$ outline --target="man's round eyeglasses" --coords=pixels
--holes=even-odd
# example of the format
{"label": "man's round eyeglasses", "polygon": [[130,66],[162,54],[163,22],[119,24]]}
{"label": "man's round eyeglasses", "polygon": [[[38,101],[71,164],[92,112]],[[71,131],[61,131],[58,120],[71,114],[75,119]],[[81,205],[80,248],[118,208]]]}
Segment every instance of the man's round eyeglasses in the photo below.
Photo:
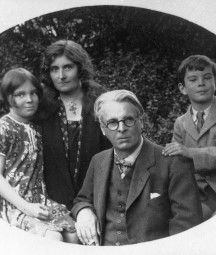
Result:
{"label": "man's round eyeglasses", "polygon": [[112,131],[114,131],[118,129],[120,121],[121,122],[123,122],[125,126],[130,127],[134,126],[137,119],[135,119],[132,117],[127,117],[127,118],[120,120],[113,119],[107,122],[107,124],[103,124],[105,127]]}

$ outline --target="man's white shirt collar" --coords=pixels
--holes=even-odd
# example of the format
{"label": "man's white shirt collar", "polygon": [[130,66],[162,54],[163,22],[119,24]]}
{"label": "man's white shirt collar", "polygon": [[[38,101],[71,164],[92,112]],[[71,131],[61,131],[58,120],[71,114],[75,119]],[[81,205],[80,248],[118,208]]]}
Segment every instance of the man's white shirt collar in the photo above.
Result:
{"label": "man's white shirt collar", "polygon": [[[133,165],[137,158],[140,153],[143,143],[144,140],[142,136],[141,137],[141,141],[139,145],[135,151],[127,157],[123,159],[129,163],[131,163]],[[114,148],[114,155],[115,153],[118,157],[118,155],[115,150]]]}

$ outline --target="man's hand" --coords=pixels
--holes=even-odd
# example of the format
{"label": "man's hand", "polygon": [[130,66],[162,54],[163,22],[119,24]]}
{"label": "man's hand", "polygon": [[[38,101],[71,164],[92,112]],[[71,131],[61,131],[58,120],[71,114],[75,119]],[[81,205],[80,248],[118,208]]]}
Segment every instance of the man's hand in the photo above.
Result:
{"label": "man's hand", "polygon": [[77,235],[81,242],[84,244],[92,245],[93,243],[97,246],[99,246],[99,242],[98,235],[100,235],[99,223],[97,218],[96,216],[90,208],[85,208],[80,211],[79,212],[77,216],[77,221],[75,225],[77,231]]}
{"label": "man's hand", "polygon": [[166,145],[163,150],[162,153],[164,156],[168,156],[181,155],[186,157],[190,157],[189,156],[188,148],[185,146],[176,142],[174,142],[170,143],[166,144]]}

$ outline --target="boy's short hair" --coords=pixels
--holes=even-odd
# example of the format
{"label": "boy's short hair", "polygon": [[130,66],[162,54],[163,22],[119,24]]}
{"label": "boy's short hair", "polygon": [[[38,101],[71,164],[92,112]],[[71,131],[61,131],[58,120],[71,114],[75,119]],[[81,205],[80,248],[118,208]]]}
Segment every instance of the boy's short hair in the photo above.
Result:
{"label": "boy's short hair", "polygon": [[132,104],[136,107],[138,115],[138,117],[142,117],[144,113],[144,110],[140,102],[134,93],[130,91],[126,90],[112,90],[114,91],[109,91],[102,94],[96,99],[94,106],[94,113],[97,120],[101,121],[101,117],[103,112],[103,106],[105,102],[113,102],[111,101],[118,102],[128,102]]}
{"label": "boy's short hair", "polygon": [[184,81],[185,75],[187,70],[191,71],[192,70],[196,70],[203,71],[207,66],[211,66],[214,77],[216,78],[216,63],[208,57],[204,55],[192,55],[182,61],[178,69],[177,73],[178,83],[180,83],[184,85]]}
{"label": "boy's short hair", "polygon": [[43,89],[39,82],[33,74],[27,70],[23,68],[15,68],[10,70],[4,75],[0,88],[0,94],[2,99],[4,103],[7,108],[11,106],[9,100],[8,101],[8,96],[11,94],[13,94],[13,92],[27,81],[30,81],[37,91],[39,99],[41,99],[43,94]]}

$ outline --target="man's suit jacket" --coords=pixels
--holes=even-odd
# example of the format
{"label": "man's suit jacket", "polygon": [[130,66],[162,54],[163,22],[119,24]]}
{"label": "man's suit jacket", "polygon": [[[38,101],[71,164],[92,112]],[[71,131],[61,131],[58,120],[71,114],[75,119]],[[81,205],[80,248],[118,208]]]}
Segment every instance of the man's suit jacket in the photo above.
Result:
{"label": "man's suit jacket", "polygon": [[[82,186],[90,161],[93,155],[103,150],[111,147],[109,142],[102,134],[99,123],[95,121],[93,110],[93,99],[86,96],[83,106],[83,123],[79,170],[77,175],[76,190],[73,177],[70,171],[68,161],[65,155],[65,151],[59,117],[57,111],[48,118],[43,121],[42,126],[43,147],[44,161],[44,177],[47,190],[49,197],[55,201],[66,205],[70,209],[72,208],[73,200]],[[73,159],[76,163],[76,158]]]}
{"label": "man's suit jacket", "polygon": [[[162,156],[162,148],[144,139],[144,143],[136,162],[129,190],[126,206],[126,223],[128,236],[130,244],[148,241],[164,237],[181,232],[198,224],[202,221],[201,205],[195,180],[191,170],[193,166],[192,161],[182,157],[166,157]],[[106,203],[106,199],[108,190],[111,165],[113,161],[113,149],[109,149],[94,156],[91,162],[82,188],[74,201],[74,206],[72,209],[72,213],[75,219],[79,211],[86,207],[91,207],[97,215],[100,224],[102,238],[105,225]],[[152,199],[150,198],[156,195],[152,193],[157,193],[161,195]],[[102,243],[102,239],[99,241]]]}
{"label": "man's suit jacket", "polygon": [[194,171],[199,187],[201,190],[205,188],[207,182],[216,193],[216,98],[214,98],[213,102],[210,109],[200,133],[198,133],[195,125],[192,118],[191,113],[191,105],[185,114],[177,118],[177,119],[174,125],[174,131],[172,140],[184,145],[189,149],[189,154],[192,156],[194,165]]}

